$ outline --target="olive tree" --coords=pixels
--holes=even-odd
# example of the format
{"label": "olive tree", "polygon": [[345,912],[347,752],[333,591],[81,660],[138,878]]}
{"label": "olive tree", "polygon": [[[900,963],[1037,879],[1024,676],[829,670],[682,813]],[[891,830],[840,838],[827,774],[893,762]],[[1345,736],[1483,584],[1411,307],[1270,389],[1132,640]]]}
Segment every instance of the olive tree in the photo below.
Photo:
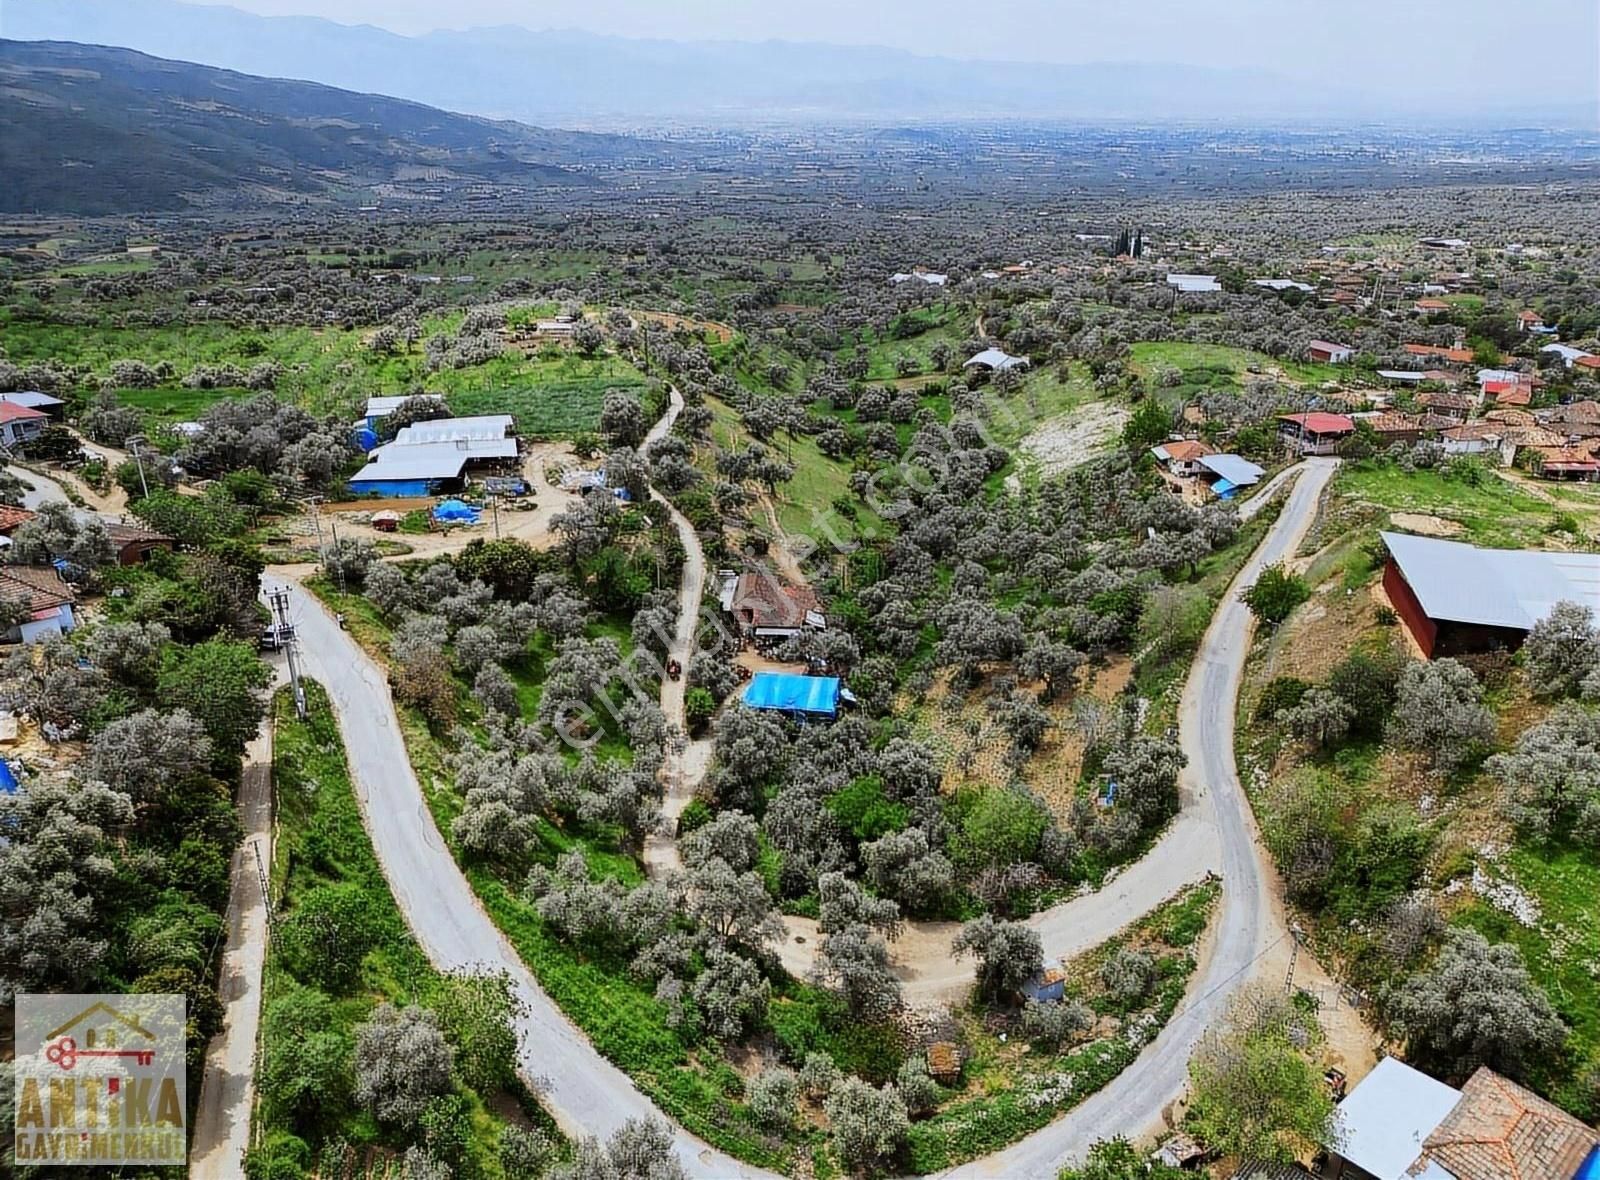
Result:
{"label": "olive tree", "polygon": [[1600,847],[1600,716],[1578,705],[1568,702],[1522,734],[1511,751],[1489,758],[1488,769],[1512,790],[1508,812],[1517,825],[1541,839],[1570,830],[1596,847]]}
{"label": "olive tree", "polygon": [[356,1029],[355,1094],[357,1101],[383,1123],[413,1124],[434,1097],[450,1092],[455,1054],[433,1012],[414,1005],[401,1009],[384,1002]]}
{"label": "olive tree", "polygon": [[1467,758],[1471,745],[1491,740],[1494,733],[1493,717],[1482,702],[1482,687],[1470,669],[1454,659],[1445,659],[1408,664],[1401,674],[1391,728],[1395,738],[1402,746],[1422,752],[1436,769],[1447,774]]}
{"label": "olive tree", "polygon": [[1041,970],[1044,961],[1041,941],[1037,932],[1022,923],[996,920],[992,915],[985,914],[965,924],[952,945],[956,954],[972,954],[978,961],[977,981],[980,994],[994,1001],[1007,1002],[1024,984]]}
{"label": "olive tree", "polygon": [[1566,1042],[1567,1030],[1545,995],[1529,975],[1520,950],[1510,943],[1491,944],[1476,931],[1455,930],[1432,965],[1414,974],[1397,988],[1388,1005],[1392,1023],[1407,1042],[1409,1058],[1452,1080],[1463,1080],[1482,1064],[1513,1078],[1524,1078],[1533,1064],[1557,1056]]}
{"label": "olive tree", "polygon": [[1600,667],[1600,628],[1596,624],[1592,606],[1569,601],[1555,603],[1550,613],[1536,623],[1529,633],[1522,649],[1530,684],[1536,696],[1555,697],[1575,694],[1587,677]]}
{"label": "olive tree", "polygon": [[866,1170],[886,1163],[900,1150],[909,1132],[909,1119],[905,1104],[898,1091],[890,1085],[877,1089],[857,1077],[846,1077],[832,1088],[824,1104],[835,1146],[842,1160],[852,1169]]}
{"label": "olive tree", "polygon": [[547,1180],[687,1180],[687,1173],[676,1152],[672,1132],[662,1123],[651,1120],[629,1119],[603,1143],[596,1138],[583,1139],[575,1146],[572,1158],[548,1173]]}

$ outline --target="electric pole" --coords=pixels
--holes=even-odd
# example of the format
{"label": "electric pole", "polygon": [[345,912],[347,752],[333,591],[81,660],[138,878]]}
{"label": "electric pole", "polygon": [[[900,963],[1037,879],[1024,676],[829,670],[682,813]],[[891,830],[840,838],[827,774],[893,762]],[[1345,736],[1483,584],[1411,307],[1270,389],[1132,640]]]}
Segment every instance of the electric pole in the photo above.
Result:
{"label": "electric pole", "polygon": [[140,447],[146,440],[143,435],[136,434],[128,437],[125,441],[131,446],[140,478],[142,495],[147,499],[149,495]]}
{"label": "electric pole", "polygon": [[317,540],[317,550],[319,558],[325,556],[319,515],[317,509],[319,498],[315,496],[309,496],[306,502]]}
{"label": "electric pole", "polygon": [[269,599],[277,614],[277,639],[285,652],[297,714],[302,721],[307,717],[306,699],[301,680],[296,651],[297,640],[294,628],[288,617],[288,606],[289,596],[286,589],[279,588],[272,591]]}
{"label": "electric pole", "polygon": [[332,553],[334,557],[334,563],[341,596],[347,593],[343,562],[339,559],[338,552],[339,541],[337,536],[336,517],[330,515],[330,528],[332,539]]}

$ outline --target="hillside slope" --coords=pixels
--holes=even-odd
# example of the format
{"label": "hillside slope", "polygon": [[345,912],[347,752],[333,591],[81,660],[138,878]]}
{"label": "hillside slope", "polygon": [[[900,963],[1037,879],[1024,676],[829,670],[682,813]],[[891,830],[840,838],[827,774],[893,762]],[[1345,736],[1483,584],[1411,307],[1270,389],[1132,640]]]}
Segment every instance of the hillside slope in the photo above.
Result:
{"label": "hillside slope", "polygon": [[424,198],[456,185],[486,184],[528,187],[595,183],[592,170],[644,146],[622,137],[554,131],[450,113],[407,101],[347,91],[312,83],[258,77],[112,48],[61,42],[0,42],[0,211],[85,214],[174,209],[224,200],[261,199],[323,201],[367,195]]}

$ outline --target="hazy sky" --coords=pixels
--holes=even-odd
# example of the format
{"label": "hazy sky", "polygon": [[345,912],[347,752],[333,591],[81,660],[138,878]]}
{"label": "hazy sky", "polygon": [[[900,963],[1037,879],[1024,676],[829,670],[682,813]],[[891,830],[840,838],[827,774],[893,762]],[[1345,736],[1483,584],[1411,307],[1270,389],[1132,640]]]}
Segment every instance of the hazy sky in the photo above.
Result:
{"label": "hazy sky", "polygon": [[1469,93],[1480,88],[1593,101],[1600,75],[1600,3],[1595,0],[585,0],[580,4],[522,0],[230,0],[232,6],[260,13],[316,15],[346,23],[367,23],[409,35],[434,29],[506,24],[678,39],[782,39],[889,45],[928,54],[1065,62],[1129,60],[1258,67],[1305,81]]}

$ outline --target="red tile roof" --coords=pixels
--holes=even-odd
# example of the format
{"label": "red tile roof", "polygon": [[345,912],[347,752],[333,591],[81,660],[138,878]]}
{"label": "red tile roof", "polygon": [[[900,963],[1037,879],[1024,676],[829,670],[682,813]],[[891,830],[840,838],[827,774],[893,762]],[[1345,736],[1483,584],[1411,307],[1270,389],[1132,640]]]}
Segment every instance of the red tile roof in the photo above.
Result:
{"label": "red tile roof", "polygon": [[1317,434],[1335,434],[1352,432],[1355,428],[1353,420],[1343,415],[1321,412],[1311,412],[1299,414],[1280,415],[1278,420],[1295,423],[1307,432]]}
{"label": "red tile roof", "polygon": [[1196,440],[1178,440],[1159,444],[1160,449],[1164,450],[1171,461],[1190,462],[1201,457],[1213,454],[1212,448]]}
{"label": "red tile roof", "polygon": [[1495,395],[1496,403],[1501,406],[1522,406],[1531,404],[1532,392],[1530,385],[1518,384],[1500,391],[1488,390]]}
{"label": "red tile roof", "polygon": [[35,515],[33,511],[23,508],[6,505],[0,505],[0,534],[8,535],[14,529],[29,520],[33,519]]}
{"label": "red tile roof", "polygon": [[1578,366],[1600,369],[1600,355],[1586,355],[1575,359],[1573,363]]}
{"label": "red tile roof", "polygon": [[0,422],[5,422],[17,420],[43,419],[48,418],[47,414],[41,411],[6,401],[0,401]]}
{"label": "red tile roof", "polygon": [[1406,352],[1410,352],[1413,357],[1437,357],[1441,360],[1453,361],[1457,365],[1466,365],[1467,361],[1472,360],[1472,349],[1440,349],[1431,344],[1409,344],[1405,346]]}
{"label": "red tile roof", "polygon": [[1483,1066],[1463,1085],[1459,1102],[1424,1141],[1422,1154],[1410,1169],[1412,1176],[1424,1171],[1432,1161],[1460,1180],[1569,1180],[1600,1138],[1600,1134],[1538,1096]]}
{"label": "red tile roof", "polygon": [[808,587],[789,584],[773,571],[763,568],[745,571],[739,576],[731,604],[735,615],[753,627],[786,629],[802,627],[807,612],[817,610],[819,605],[815,592]]}
{"label": "red tile roof", "polygon": [[70,586],[51,568],[8,566],[0,570],[0,596],[9,598],[26,597],[35,613],[75,602],[75,596]]}

